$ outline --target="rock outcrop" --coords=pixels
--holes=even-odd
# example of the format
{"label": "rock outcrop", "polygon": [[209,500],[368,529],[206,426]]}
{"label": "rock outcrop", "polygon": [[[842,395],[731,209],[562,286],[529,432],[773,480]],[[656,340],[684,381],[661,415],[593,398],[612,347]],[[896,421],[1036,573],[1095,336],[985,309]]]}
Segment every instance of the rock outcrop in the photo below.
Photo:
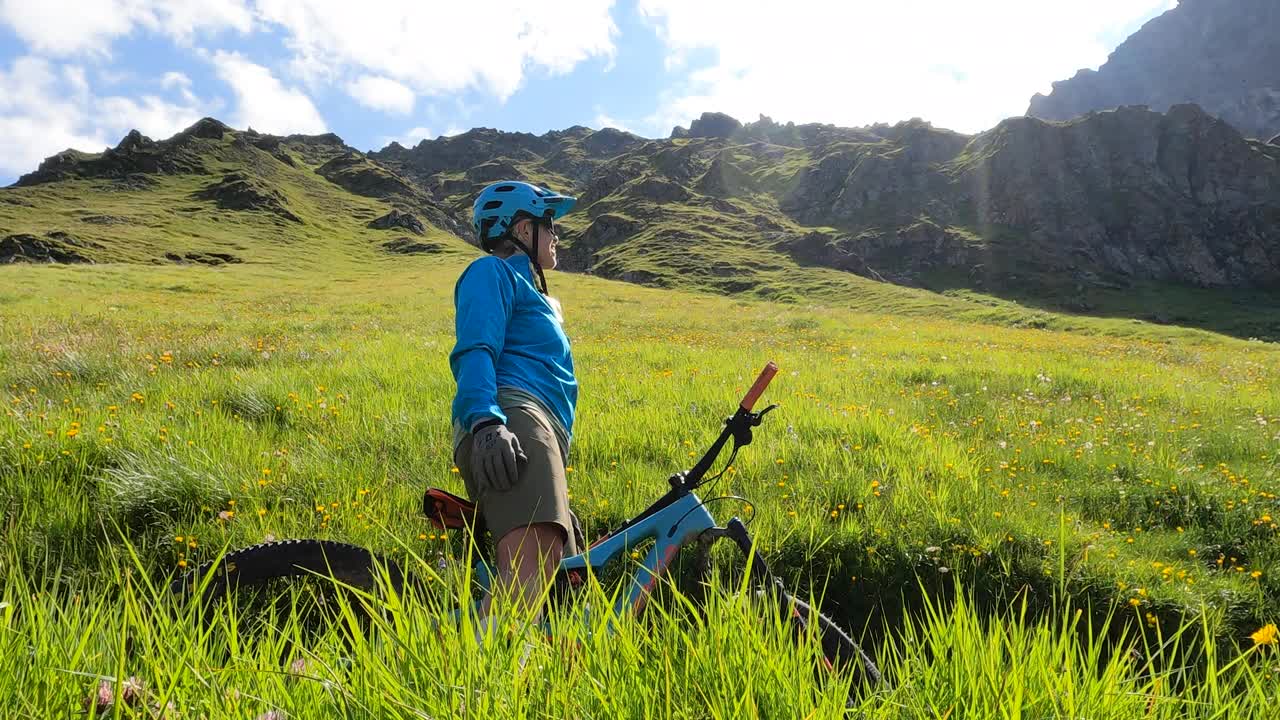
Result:
{"label": "rock outcrop", "polygon": [[386,252],[394,254],[405,255],[437,254],[446,250],[446,246],[441,243],[417,240],[407,237],[401,237],[381,244],[381,248]]}
{"label": "rock outcrop", "polygon": [[354,151],[349,151],[326,162],[315,171],[331,182],[358,195],[380,198],[414,198],[420,192],[403,178],[391,171],[371,161],[362,154]]}
{"label": "rock outcrop", "polygon": [[449,220],[439,220],[428,214],[428,221],[473,242],[470,219],[471,204],[477,191],[487,183],[499,180],[526,178],[528,167],[541,167],[570,180],[574,189],[587,186],[606,164],[615,161],[624,163],[629,153],[651,144],[638,136],[615,129],[593,130],[578,125],[561,131],[552,131],[542,135],[477,128],[461,134],[422,141],[411,149],[394,142],[385,148],[368,154],[369,159],[411,181]]}
{"label": "rock outcrop", "polygon": [[726,114],[717,112],[705,112],[697,119],[692,122],[686,136],[692,138],[729,138],[740,132],[743,127],[742,123],[736,119]]}
{"label": "rock outcrop", "polygon": [[182,254],[170,252],[164,255],[165,259],[171,262],[179,264],[198,264],[214,266],[243,263],[242,259],[232,254],[220,252],[187,252]]}
{"label": "rock outcrop", "polygon": [[395,209],[389,213],[371,221],[366,226],[372,229],[402,229],[420,235],[424,234],[426,229],[421,220],[412,214]]}
{"label": "rock outcrop", "polygon": [[238,211],[264,211],[275,215],[290,222],[301,223],[302,219],[289,209],[284,195],[256,178],[240,173],[229,173],[218,181],[195,193],[195,198],[214,201],[219,208]]}
{"label": "rock outcrop", "polygon": [[67,150],[48,158],[33,172],[20,177],[15,186],[29,186],[76,178],[116,180],[123,189],[146,189],[152,176],[187,174],[214,175],[227,165],[244,165],[258,171],[265,170],[263,162],[269,157],[292,167],[299,167],[299,159],[307,166],[314,167],[354,151],[333,134],[276,136],[260,134],[252,130],[238,131],[213,118],[204,118],[166,140],[154,141],[135,130],[130,131],[116,146],[97,153]]}
{"label": "rock outcrop", "polygon": [[93,262],[82,251],[87,248],[98,247],[97,244],[80,241],[62,232],[53,232],[43,237],[27,234],[15,234],[0,238],[0,263],[52,263],[73,264]]}
{"label": "rock outcrop", "polygon": [[120,180],[134,179],[133,184],[137,185],[136,177],[154,174],[207,174],[205,159],[200,152],[189,147],[188,142],[191,138],[203,137],[214,124],[221,126],[217,120],[207,119],[162,143],[153,141],[135,130],[130,131],[114,148],[109,148],[98,154],[87,153],[76,150],[67,150],[48,158],[33,172],[19,177],[16,186],[29,186],[75,178],[104,178]]}
{"label": "rock outcrop", "polygon": [[1194,103],[1230,123],[1248,137],[1268,138],[1280,131],[1280,24],[1280,3],[1275,0],[1181,0],[1179,6],[1153,19],[1118,47],[1098,70],[1080,70],[1074,78],[1054,83],[1051,94],[1033,96],[1027,114],[1044,119],[1065,120],[1090,112],[1128,105],[1144,105],[1161,112],[1177,104]]}

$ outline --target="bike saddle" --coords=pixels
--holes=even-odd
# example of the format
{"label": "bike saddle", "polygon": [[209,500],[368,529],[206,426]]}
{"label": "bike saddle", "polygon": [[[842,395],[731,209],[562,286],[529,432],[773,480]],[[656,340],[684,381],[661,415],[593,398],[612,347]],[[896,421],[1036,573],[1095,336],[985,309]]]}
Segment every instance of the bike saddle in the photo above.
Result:
{"label": "bike saddle", "polygon": [[467,529],[478,534],[483,534],[483,519],[475,503],[441,489],[432,487],[426,490],[423,500],[423,512],[438,529]]}

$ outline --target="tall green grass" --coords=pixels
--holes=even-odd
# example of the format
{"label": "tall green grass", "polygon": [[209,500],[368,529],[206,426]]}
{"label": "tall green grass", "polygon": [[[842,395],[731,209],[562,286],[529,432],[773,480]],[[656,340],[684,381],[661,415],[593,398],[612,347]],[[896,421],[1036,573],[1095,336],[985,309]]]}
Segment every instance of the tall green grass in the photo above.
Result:
{"label": "tall green grass", "polygon": [[[1267,344],[1138,324],[1130,337],[1105,320],[1072,333],[938,317],[939,306],[875,308],[877,295],[852,310],[659,291],[553,272],[551,286],[564,303],[582,390],[571,461],[571,501],[593,537],[646,506],[665,488],[664,477],[691,464],[767,359],[783,368],[763,399],[781,403],[712,494],[748,497],[710,505],[717,518],[747,517],[766,557],[792,588],[822,596],[821,608],[872,640],[903,689],[863,699],[870,717],[986,716],[978,693],[1024,703],[1023,716],[1133,717],[1151,696],[1153,717],[1212,716],[1219,698],[1240,717],[1265,711],[1275,691],[1271,645],[1253,651],[1250,634],[1280,618],[1277,481],[1280,446],[1280,353]],[[459,556],[460,539],[436,532],[415,513],[426,485],[462,491],[449,460],[451,290],[465,257],[337,265],[327,274],[273,266],[221,268],[0,268],[0,522],[6,663],[42,658],[5,675],[20,714],[75,705],[93,682],[78,672],[138,678],[208,715],[265,712],[310,691],[341,710],[301,701],[294,711],[362,716],[355,701],[288,680],[271,644],[226,645],[255,623],[228,615],[220,633],[208,634],[143,590],[181,569],[267,538],[324,537],[362,544],[404,559],[407,547],[433,562]],[[658,638],[626,655],[602,640],[597,674],[555,677],[557,715],[736,716],[775,713],[770,698],[803,697],[817,717],[836,708],[824,687],[798,668],[812,660],[763,634],[742,640],[731,591],[717,596],[724,623],[640,621],[631,632]],[[389,698],[431,699],[429,667],[393,651],[388,644],[358,650],[383,675],[359,676],[359,700],[395,717]],[[673,711],[642,694],[613,692],[645,662],[673,678],[688,655],[693,679],[669,680]],[[1199,677],[1180,673],[1173,655],[1144,649],[1176,636]],[[124,637],[152,632],[147,664],[129,666]],[[726,676],[714,665],[732,650],[751,656]],[[295,620],[286,612],[264,631],[281,643]],[[234,708],[223,696],[228,671],[245,694]],[[1062,631],[1108,619],[1106,637]],[[411,602],[405,609],[416,628],[435,608]],[[1056,674],[1021,661],[1030,657],[1054,658]],[[356,642],[332,628],[319,645]],[[494,712],[518,716],[535,706],[509,704]],[[1144,653],[1137,658],[1113,651],[1127,640]],[[468,673],[499,673],[478,658]],[[720,557],[721,581],[731,577],[732,562]],[[344,655],[317,649],[331,667]],[[1026,616],[1009,603],[1026,597]]]}
{"label": "tall green grass", "polygon": [[87,717],[239,718],[630,717],[642,718],[847,717],[846,700],[857,718],[1271,718],[1280,696],[1277,646],[1244,641],[1224,656],[1211,652],[1196,672],[1160,661],[1185,646],[1214,649],[1221,624],[1209,615],[1171,628],[1151,644],[1129,636],[1105,643],[1106,628],[1080,626],[1090,617],[1066,604],[1059,615],[1032,617],[1016,602],[992,617],[981,617],[962,591],[945,606],[933,603],[872,651],[886,677],[883,687],[862,686],[849,671],[826,672],[819,662],[813,630],[798,642],[783,617],[739,586],[714,586],[697,608],[673,589],[641,618],[610,616],[611,590],[591,582],[576,601],[551,617],[553,633],[546,637],[518,617],[478,634],[468,618],[459,625],[440,622],[451,598],[466,592],[465,579],[443,580],[421,557],[413,569],[436,582],[406,593],[330,594],[322,608],[314,595],[286,589],[273,607],[251,613],[235,601],[209,606],[179,602],[149,579],[136,557],[123,553],[112,560],[109,581],[55,587],[63,578],[10,575],[0,609],[0,699],[9,717],[66,717],[83,710]]}

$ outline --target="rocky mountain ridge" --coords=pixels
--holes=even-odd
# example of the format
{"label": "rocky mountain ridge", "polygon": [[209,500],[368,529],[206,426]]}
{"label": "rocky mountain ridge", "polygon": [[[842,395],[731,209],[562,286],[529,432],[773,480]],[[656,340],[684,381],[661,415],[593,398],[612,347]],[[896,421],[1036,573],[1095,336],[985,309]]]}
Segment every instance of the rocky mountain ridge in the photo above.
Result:
{"label": "rocky mountain ridge", "polygon": [[1245,135],[1262,139],[1280,136],[1280,3],[1275,0],[1180,0],[1178,6],[1151,20],[1117,48],[1097,71],[1082,69],[1072,79],[1055,82],[1051,94],[1033,96],[1027,114],[1041,119],[1066,120],[1092,111],[1142,104],[1160,112],[1181,103],[1194,103],[1235,126]]}
{"label": "rocky mountain ridge", "polygon": [[648,140],[613,131],[568,130],[538,137],[483,129],[406,148],[395,146],[370,156],[411,178],[460,219],[468,212],[470,199],[481,184],[505,177],[526,177],[580,195],[581,220],[572,220],[562,263],[570,269],[656,284],[677,284],[679,274],[731,293],[742,287],[733,262],[715,257],[737,243],[810,266],[835,268],[894,282],[927,286],[958,284],[991,288],[1051,280],[1078,286],[1154,281],[1209,287],[1280,288],[1280,147],[1246,139],[1228,125],[1192,105],[1178,105],[1165,114],[1130,106],[1060,124],[1015,117],[976,137],[939,129],[919,120],[860,128],[776,123],[766,117],[748,124],[711,112],[665,140]]}
{"label": "rocky mountain ridge", "polygon": [[[277,223],[315,223],[273,179],[287,170],[339,191],[385,203],[384,216],[356,218],[360,227],[389,228],[419,236],[436,228],[470,240],[470,203],[482,185],[502,178],[523,178],[580,196],[579,209],[566,218],[561,268],[660,286],[695,286],[722,292],[786,295],[788,274],[805,267],[835,269],[881,280],[936,289],[968,287],[997,292],[1011,288],[1069,296],[1068,307],[1088,310],[1088,289],[1151,282],[1222,288],[1280,289],[1280,146],[1251,140],[1193,105],[1177,105],[1165,114],[1130,106],[1061,123],[1016,117],[974,137],[940,129],[920,120],[858,128],[776,122],[764,117],[748,124],[711,112],[665,139],[647,139],[619,131],[575,127],[538,136],[480,128],[454,136],[362,154],[332,135],[278,137],[236,130],[209,118],[162,142],[131,133],[116,147],[94,156],[70,151],[54,156],[0,195],[0,201],[19,202],[12,191],[97,177],[136,190],[167,176],[209,176],[190,199]],[[9,259],[57,258],[58,239],[48,237]],[[431,246],[405,236],[398,248]]]}

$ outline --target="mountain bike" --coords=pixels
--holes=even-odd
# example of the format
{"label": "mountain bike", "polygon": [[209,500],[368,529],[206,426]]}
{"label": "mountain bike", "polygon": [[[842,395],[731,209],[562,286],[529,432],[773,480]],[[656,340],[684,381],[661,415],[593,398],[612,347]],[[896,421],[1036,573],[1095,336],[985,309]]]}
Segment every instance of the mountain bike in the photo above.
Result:
{"label": "mountain bike", "polygon": [[[739,449],[752,443],[752,428],[760,425],[765,415],[779,406],[773,403],[758,413],[751,410],[778,370],[770,361],[754,382],[716,440],[692,468],[669,476],[667,492],[642,512],[604,535],[579,554],[562,559],[553,583],[560,592],[574,592],[590,574],[597,574],[613,559],[630,555],[639,547],[652,543],[630,580],[628,591],[619,595],[614,609],[618,615],[641,613],[658,581],[668,572],[681,548],[695,546],[694,575],[700,580],[706,576],[711,548],[718,540],[729,538],[748,559],[747,571],[761,598],[777,603],[800,640],[808,636],[807,629],[814,623],[822,646],[822,664],[828,669],[850,666],[865,684],[880,685],[882,676],[873,662],[839,624],[787,591],[756,550],[745,523],[736,516],[719,527],[696,490],[715,482],[731,466]],[[172,589],[179,592],[198,591],[206,601],[221,598],[236,588],[260,586],[285,578],[315,576],[334,579],[355,589],[372,589],[380,577],[399,589],[408,579],[398,565],[362,547],[328,540],[304,539],[269,542],[230,552],[175,581]],[[428,488],[423,495],[423,512],[439,530],[462,530],[475,561],[472,577],[478,596],[470,607],[457,608],[451,615],[477,611],[494,580],[482,514],[474,503],[439,488]],[[720,473],[706,477],[730,438],[734,444],[729,458]],[[584,546],[575,517],[574,530],[579,548]]]}

